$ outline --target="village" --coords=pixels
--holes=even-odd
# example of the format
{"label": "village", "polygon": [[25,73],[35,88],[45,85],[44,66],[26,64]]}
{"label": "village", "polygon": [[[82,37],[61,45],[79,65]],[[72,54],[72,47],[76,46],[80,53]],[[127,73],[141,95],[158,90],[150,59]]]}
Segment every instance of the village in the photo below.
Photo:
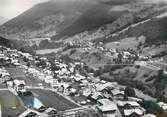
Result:
{"label": "village", "polygon": [[[159,102],[154,98],[142,93],[136,89],[136,90],[130,87],[120,85],[116,82],[110,82],[94,77],[94,73],[83,73],[85,67],[85,63],[77,61],[75,61],[68,63],[60,59],[58,60],[54,59],[54,63],[50,63],[46,57],[33,56],[30,54],[19,51],[2,46],[0,48],[1,52],[0,57],[1,64],[0,73],[1,74],[0,81],[0,99],[3,91],[9,91],[10,95],[15,95],[17,100],[15,107],[9,107],[12,109],[6,113],[3,109],[4,105],[3,100],[0,100],[1,106],[1,115],[13,117],[17,116],[20,117],[55,117],[59,116],[66,117],[81,117],[85,115],[90,116],[89,110],[93,113],[91,116],[100,117],[156,117],[157,113],[153,110],[156,108],[163,112],[167,112],[167,104],[163,102]],[[132,64],[136,61],[131,61],[127,62],[125,61],[127,57],[134,57],[136,56],[127,52],[124,52],[124,63]],[[23,109],[19,112],[15,112],[15,109],[21,106]],[[114,50],[109,50],[115,56],[120,54],[113,51]],[[102,48],[98,47],[102,51],[107,51]],[[142,59],[147,59],[147,57],[143,57]],[[116,62],[120,62],[119,58]],[[8,115],[11,111],[12,115]],[[155,107],[150,106],[155,104]],[[17,115],[12,114],[14,113]]]}

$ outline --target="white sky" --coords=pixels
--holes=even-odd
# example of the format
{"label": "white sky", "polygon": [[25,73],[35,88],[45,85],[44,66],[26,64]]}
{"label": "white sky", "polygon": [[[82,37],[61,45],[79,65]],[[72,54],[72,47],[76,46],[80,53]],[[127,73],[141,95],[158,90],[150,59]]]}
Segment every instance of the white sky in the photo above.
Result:
{"label": "white sky", "polygon": [[49,1],[47,0],[0,0],[0,16],[10,19],[20,14],[26,10],[30,8],[34,5],[42,2]]}
{"label": "white sky", "polygon": [[[0,0],[0,16],[10,19],[17,16],[18,15],[30,8],[34,5],[42,2],[49,1],[47,0]],[[144,1],[156,2],[163,1],[167,1],[167,0],[146,0]],[[59,1],[77,1],[75,0],[56,0]]]}

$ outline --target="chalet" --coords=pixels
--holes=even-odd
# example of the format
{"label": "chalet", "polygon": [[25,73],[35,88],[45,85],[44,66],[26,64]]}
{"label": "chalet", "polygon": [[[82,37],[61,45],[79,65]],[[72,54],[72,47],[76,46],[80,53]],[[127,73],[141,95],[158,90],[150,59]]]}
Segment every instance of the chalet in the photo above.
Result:
{"label": "chalet", "polygon": [[103,97],[103,96],[100,92],[96,92],[94,93],[89,96],[90,100],[95,101],[95,103],[98,99],[102,99]]}
{"label": "chalet", "polygon": [[49,117],[45,114],[43,114],[35,110],[31,109],[27,109],[27,110],[23,112],[23,113],[18,116],[19,117]]}
{"label": "chalet", "polygon": [[53,82],[53,76],[49,75],[47,75],[44,80],[46,83],[52,84]]}
{"label": "chalet", "polygon": [[91,90],[90,90],[86,88],[83,90],[83,94],[81,95],[85,95],[83,96],[87,97],[91,94]]}
{"label": "chalet", "polygon": [[49,108],[46,109],[45,112],[47,115],[53,117],[51,116],[56,116],[57,112],[58,111],[54,108],[49,107]]}
{"label": "chalet", "polygon": [[4,83],[4,82],[9,80],[10,78],[10,74],[4,69],[0,69],[0,83]]}
{"label": "chalet", "polygon": [[136,102],[134,101],[117,101],[118,108],[119,107],[122,109],[131,109],[134,108],[132,109],[138,108],[141,106]]}
{"label": "chalet", "polygon": [[98,91],[102,91],[107,88],[112,88],[113,86],[113,84],[109,82],[106,83],[102,84],[104,83],[100,83],[96,84],[96,90]]}
{"label": "chalet", "polygon": [[117,108],[118,109],[116,104],[108,99],[100,99],[98,100],[98,104],[97,108],[99,111],[103,116],[104,117],[116,117],[117,113],[116,115]]}
{"label": "chalet", "polygon": [[124,99],[124,94],[125,96],[124,91],[122,91],[118,89],[113,89],[112,91],[111,89],[111,94],[113,98],[113,99],[122,100]]}
{"label": "chalet", "polygon": [[144,113],[142,109],[126,109],[125,111],[124,109],[124,113],[123,116],[126,117],[140,117],[144,115]]}
{"label": "chalet", "polygon": [[53,88],[58,88],[59,87],[59,83],[58,79],[53,78],[51,85]]}
{"label": "chalet", "polygon": [[25,85],[25,81],[23,80],[13,80],[13,90],[14,88],[16,92],[25,92],[26,90]]}
{"label": "chalet", "polygon": [[159,102],[158,104],[166,113],[167,111],[167,103],[161,102]]}
{"label": "chalet", "polygon": [[74,78],[74,80],[78,82],[79,81],[83,80],[87,77],[85,77],[79,74],[76,74]]}

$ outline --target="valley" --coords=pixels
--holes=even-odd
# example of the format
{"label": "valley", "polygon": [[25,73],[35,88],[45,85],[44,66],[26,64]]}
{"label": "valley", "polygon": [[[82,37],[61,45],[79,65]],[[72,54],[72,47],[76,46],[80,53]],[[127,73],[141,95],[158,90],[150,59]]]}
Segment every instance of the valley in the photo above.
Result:
{"label": "valley", "polygon": [[[167,40],[167,2],[162,0],[154,2],[147,0],[85,0],[59,1],[49,0],[49,1],[38,4],[0,26],[0,104],[2,107],[2,114],[4,117],[8,116],[15,117],[28,117],[34,114],[40,117],[70,117],[74,116],[81,117],[108,117],[108,115],[115,117],[166,117],[167,115]],[[30,111],[26,116],[24,114]],[[10,97],[11,99],[5,98]]]}

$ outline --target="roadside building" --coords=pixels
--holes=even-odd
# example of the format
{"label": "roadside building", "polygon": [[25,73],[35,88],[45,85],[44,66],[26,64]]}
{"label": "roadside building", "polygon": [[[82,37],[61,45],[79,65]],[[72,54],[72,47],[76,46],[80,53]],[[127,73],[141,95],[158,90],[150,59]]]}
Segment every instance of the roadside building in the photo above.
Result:
{"label": "roadside building", "polygon": [[45,113],[49,116],[53,117],[56,116],[57,112],[58,111],[54,108],[50,107],[48,108],[43,112]]}
{"label": "roadside building", "polygon": [[16,92],[26,92],[25,81],[23,80],[13,80],[13,88],[14,88]]}

